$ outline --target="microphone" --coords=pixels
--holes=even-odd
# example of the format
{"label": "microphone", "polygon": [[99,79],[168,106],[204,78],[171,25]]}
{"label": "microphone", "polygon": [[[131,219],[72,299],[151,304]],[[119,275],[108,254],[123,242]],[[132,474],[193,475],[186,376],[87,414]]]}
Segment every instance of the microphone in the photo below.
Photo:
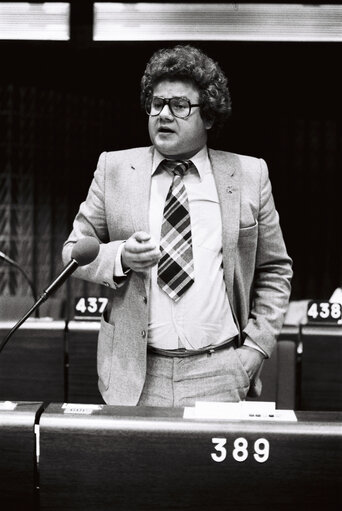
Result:
{"label": "microphone", "polygon": [[70,261],[57,278],[43,292],[38,301],[42,301],[43,302],[56,291],[75,270],[80,266],[86,265],[93,261],[97,256],[99,251],[99,244],[96,238],[92,237],[85,237],[76,242],[72,250]]}
{"label": "microphone", "polygon": [[70,261],[60,274],[43,292],[33,306],[15,326],[11,330],[3,340],[0,346],[0,353],[12,335],[26,320],[42,303],[46,301],[48,297],[58,289],[65,281],[79,266],[83,266],[88,264],[95,260],[99,252],[99,243],[97,239],[93,237],[85,237],[76,242],[72,250]]}
{"label": "microphone", "polygon": [[12,265],[16,265],[16,263],[2,252],[0,250],[0,258],[4,260],[10,264]]}

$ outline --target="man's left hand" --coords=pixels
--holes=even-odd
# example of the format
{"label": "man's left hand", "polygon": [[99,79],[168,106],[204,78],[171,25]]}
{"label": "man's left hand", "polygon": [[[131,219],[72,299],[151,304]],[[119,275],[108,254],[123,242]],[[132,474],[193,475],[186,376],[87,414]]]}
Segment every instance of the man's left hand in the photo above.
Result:
{"label": "man's left hand", "polygon": [[265,358],[261,352],[253,348],[246,346],[242,346],[238,348],[237,347],[236,351],[250,379],[250,387],[248,392],[248,396],[256,398],[260,396],[262,391],[262,383],[259,377],[263,363],[264,358]]}
{"label": "man's left hand", "polygon": [[238,355],[251,381],[255,379],[258,375],[258,373],[261,368],[262,363],[265,358],[261,352],[253,348],[246,346],[240,346],[242,347],[236,348],[236,352]]}

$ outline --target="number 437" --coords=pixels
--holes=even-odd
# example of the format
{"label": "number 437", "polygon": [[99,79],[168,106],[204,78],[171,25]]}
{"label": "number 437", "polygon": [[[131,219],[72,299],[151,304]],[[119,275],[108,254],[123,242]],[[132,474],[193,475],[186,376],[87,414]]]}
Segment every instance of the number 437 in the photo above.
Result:
{"label": "number 437", "polygon": [[[269,458],[270,446],[268,441],[264,438],[258,438],[254,443],[254,451],[253,456],[256,461],[260,463],[264,463]],[[234,448],[232,452],[233,459],[239,462],[244,462],[248,457],[248,442],[244,437],[240,437],[234,440]],[[225,446],[227,442],[227,438],[212,438],[212,443],[215,445],[215,449],[217,452],[211,454],[212,459],[216,462],[221,462],[225,460],[227,456],[227,450]]]}

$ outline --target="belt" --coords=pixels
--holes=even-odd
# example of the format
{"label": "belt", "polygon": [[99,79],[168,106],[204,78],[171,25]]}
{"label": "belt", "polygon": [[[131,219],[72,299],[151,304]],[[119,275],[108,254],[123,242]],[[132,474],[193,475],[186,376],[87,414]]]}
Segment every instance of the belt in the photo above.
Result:
{"label": "belt", "polygon": [[237,337],[233,337],[217,345],[206,346],[206,347],[196,350],[190,350],[185,348],[173,349],[163,349],[157,348],[150,346],[147,347],[149,353],[156,354],[161,356],[172,357],[185,357],[203,354],[206,353],[211,354],[219,350],[225,349],[229,347],[233,341],[237,341]]}

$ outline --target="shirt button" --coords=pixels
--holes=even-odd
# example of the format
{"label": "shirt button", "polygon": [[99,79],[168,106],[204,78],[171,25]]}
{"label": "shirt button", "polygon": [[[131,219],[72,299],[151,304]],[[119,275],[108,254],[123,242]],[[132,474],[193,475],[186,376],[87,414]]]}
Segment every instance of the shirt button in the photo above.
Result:
{"label": "shirt button", "polygon": [[146,336],[146,331],[144,330],[141,331],[142,338],[145,338]]}

